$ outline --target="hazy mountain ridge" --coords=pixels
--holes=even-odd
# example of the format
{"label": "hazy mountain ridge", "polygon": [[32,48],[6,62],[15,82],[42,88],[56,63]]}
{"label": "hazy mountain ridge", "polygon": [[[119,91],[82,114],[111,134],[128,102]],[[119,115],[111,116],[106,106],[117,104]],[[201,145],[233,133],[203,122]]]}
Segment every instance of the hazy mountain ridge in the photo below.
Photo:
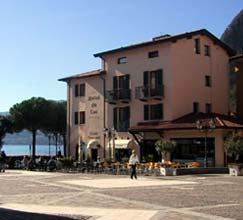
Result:
{"label": "hazy mountain ridge", "polygon": [[[4,144],[7,145],[28,145],[32,144],[32,136],[31,132],[27,131],[28,130],[23,130],[22,132],[10,134],[7,134],[4,139]],[[39,131],[36,137],[36,143],[39,145],[48,145],[49,143],[48,137],[43,134],[43,133]]]}
{"label": "hazy mountain ridge", "polygon": [[243,10],[241,10],[233,19],[226,29],[225,30],[221,37],[221,40],[233,49],[238,53],[243,53]]}
{"label": "hazy mountain ridge", "polygon": [[[23,130],[22,132],[10,134],[6,134],[6,135],[4,139],[4,144],[7,145],[28,145],[32,144],[32,136],[31,132],[27,131],[28,130]],[[43,134],[42,132],[38,131],[36,138],[36,143],[39,145],[48,145],[49,143],[48,137]],[[6,116],[10,113],[6,112],[0,112],[0,115],[5,116]]]}

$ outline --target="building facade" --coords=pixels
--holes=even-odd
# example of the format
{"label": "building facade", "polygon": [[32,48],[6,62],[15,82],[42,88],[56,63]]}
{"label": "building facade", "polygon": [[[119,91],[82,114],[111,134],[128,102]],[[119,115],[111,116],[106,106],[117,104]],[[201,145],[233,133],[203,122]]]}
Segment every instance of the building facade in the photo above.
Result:
{"label": "building facade", "polygon": [[[95,54],[94,56],[101,58],[102,69],[65,78],[60,80],[68,82],[68,144],[69,154],[82,159],[88,155],[94,160],[99,157],[122,161],[130,155],[130,149],[135,149],[142,161],[152,160],[157,161],[161,159],[159,154],[155,149],[154,143],[159,139],[170,139],[177,142],[176,150],[171,156],[171,160],[184,161],[198,161],[211,166],[224,166],[225,162],[223,139],[226,133],[234,129],[241,129],[242,127],[237,121],[227,116],[229,109],[229,57],[233,55],[233,51],[208,31],[203,29],[196,31],[172,36],[166,35],[154,38],[150,41]],[[196,121],[201,123],[201,129],[197,129]],[[209,127],[211,121],[213,121],[213,128]]]}

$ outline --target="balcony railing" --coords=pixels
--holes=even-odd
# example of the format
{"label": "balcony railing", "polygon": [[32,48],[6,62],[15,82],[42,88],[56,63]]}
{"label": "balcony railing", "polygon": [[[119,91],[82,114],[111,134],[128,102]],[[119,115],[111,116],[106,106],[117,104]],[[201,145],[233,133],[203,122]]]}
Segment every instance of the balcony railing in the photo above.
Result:
{"label": "balcony railing", "polygon": [[130,101],[131,99],[131,90],[129,89],[117,89],[115,90],[110,90],[106,91],[106,101],[112,104],[116,104],[118,102],[124,102],[126,103]]}
{"label": "balcony railing", "polygon": [[156,85],[155,88],[151,88],[150,86],[144,86],[136,87],[135,92],[135,97],[136,99],[140,99],[142,101],[147,101],[149,99],[156,99],[161,100],[164,96],[164,85]]}

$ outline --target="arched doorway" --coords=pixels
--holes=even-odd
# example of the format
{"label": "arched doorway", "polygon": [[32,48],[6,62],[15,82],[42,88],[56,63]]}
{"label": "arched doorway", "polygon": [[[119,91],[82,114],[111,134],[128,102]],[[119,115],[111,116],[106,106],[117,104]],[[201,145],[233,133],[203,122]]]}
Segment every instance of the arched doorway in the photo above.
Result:
{"label": "arched doorway", "polygon": [[87,145],[87,154],[90,156],[91,160],[96,161],[98,156],[99,156],[100,143],[96,140],[90,140]]}

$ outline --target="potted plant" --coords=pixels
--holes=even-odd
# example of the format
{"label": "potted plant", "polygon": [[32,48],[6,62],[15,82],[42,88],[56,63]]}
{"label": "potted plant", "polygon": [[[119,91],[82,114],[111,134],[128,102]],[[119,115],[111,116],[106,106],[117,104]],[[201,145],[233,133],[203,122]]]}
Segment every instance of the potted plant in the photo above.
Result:
{"label": "potted plant", "polygon": [[176,146],[176,142],[174,141],[162,139],[163,140],[160,140],[156,141],[155,145],[155,149],[159,152],[161,153],[162,158],[161,162],[162,162],[161,173],[163,175],[176,175],[172,167],[168,167],[167,164],[168,164],[167,162],[171,152],[173,152]]}
{"label": "potted plant", "polygon": [[233,133],[227,137],[224,144],[226,155],[233,159],[234,162],[230,164],[229,163],[230,175],[236,176],[243,175],[243,164],[239,163],[239,159],[240,155],[243,155],[243,137],[238,133]]}
{"label": "potted plant", "polygon": [[160,152],[161,152],[162,160],[162,161],[160,162],[165,163],[168,158],[169,153],[173,152],[176,146],[176,142],[174,141],[162,139],[163,140],[160,140],[156,141],[155,146],[157,151]]}

